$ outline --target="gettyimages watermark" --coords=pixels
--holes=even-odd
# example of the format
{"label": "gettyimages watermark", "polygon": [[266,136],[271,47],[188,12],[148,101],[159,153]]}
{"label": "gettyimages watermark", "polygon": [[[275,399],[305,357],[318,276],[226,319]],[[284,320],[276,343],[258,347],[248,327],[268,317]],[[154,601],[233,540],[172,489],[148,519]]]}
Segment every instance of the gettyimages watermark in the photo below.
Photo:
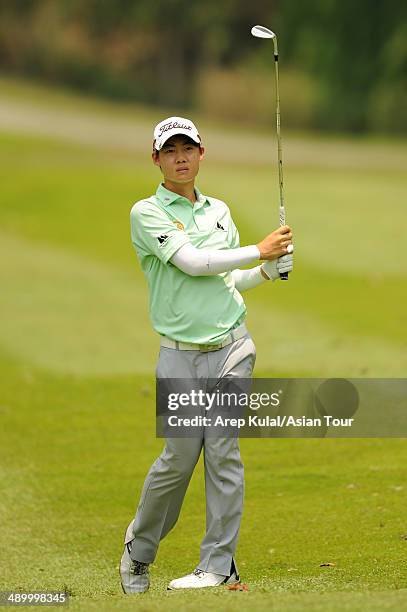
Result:
{"label": "gettyimages watermark", "polygon": [[186,378],[168,379],[156,380],[156,432],[158,437],[297,437],[301,438],[344,437],[407,437],[407,379],[246,379],[236,378],[199,380]]}

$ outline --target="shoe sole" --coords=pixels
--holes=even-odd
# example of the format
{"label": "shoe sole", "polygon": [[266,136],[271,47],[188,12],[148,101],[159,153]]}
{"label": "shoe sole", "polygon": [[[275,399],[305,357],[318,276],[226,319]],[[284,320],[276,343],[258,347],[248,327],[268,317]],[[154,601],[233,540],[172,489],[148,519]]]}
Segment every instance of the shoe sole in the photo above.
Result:
{"label": "shoe sole", "polygon": [[236,576],[236,578],[227,577],[223,582],[218,585],[209,586],[201,587],[187,587],[175,588],[167,586],[167,591],[173,591],[171,590],[178,591],[176,590],[194,589],[211,588],[215,588],[219,587],[223,585],[232,585],[241,583],[240,576]]}

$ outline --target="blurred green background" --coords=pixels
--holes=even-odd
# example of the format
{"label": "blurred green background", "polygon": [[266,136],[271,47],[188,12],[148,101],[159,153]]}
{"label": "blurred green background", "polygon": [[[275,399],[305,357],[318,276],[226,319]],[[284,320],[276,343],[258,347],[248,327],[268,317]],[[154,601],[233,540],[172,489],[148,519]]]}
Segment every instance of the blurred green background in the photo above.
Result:
{"label": "blurred green background", "polygon": [[134,100],[153,105],[176,105],[177,109],[199,110],[213,117],[269,126],[273,96],[270,69],[272,44],[250,38],[248,26],[256,23],[271,24],[278,35],[282,65],[281,78],[285,128],[312,128],[358,132],[376,131],[407,134],[407,9],[404,0],[312,0],[302,1],[258,0],[248,3],[237,0],[199,2],[187,0],[154,1],[148,0],[29,0],[13,2],[0,0],[0,66],[9,73],[25,75],[118,99]]}
{"label": "blurred green background", "polygon": [[[407,17],[405,3],[393,1],[226,2],[30,0],[10,3],[0,0],[0,271],[1,462],[2,588],[68,588],[77,607],[115,609],[139,605],[121,595],[117,570],[124,532],[137,503],[144,476],[163,443],[154,438],[154,372],[159,342],[149,323],[147,288],[130,241],[129,214],[133,202],[154,192],[161,176],[150,158],[153,125],[170,114],[185,114],[198,123],[207,151],[197,182],[202,192],[226,200],[239,228],[242,246],[257,241],[278,225],[278,185],[275,130],[274,79],[271,44],[250,37],[250,27],[257,22],[273,28],[279,36],[283,148],[287,217],[295,236],[295,269],[288,283],[266,284],[247,294],[248,324],[257,346],[256,376],[317,376],[405,377],[407,363],[406,128]],[[403,440],[241,440],[247,478],[246,503],[238,554],[249,593],[166,594],[167,581],[194,568],[204,524],[202,465],[194,473],[179,524],[163,543],[153,569],[153,588],[140,605],[148,609],[232,609],[238,604],[242,609],[399,610],[406,606],[405,444]]]}

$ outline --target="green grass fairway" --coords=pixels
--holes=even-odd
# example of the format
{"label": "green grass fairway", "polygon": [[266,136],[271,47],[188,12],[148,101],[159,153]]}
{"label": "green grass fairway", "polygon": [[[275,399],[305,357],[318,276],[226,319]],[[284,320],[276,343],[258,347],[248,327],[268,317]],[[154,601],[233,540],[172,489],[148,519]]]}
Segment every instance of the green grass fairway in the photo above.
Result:
{"label": "green grass fairway", "polygon": [[[236,560],[249,592],[232,592],[222,588],[201,592],[166,592],[167,581],[191,571],[198,562],[205,515],[202,461],[197,467],[177,526],[162,543],[152,571],[152,589],[142,596],[123,596],[118,574],[124,531],[135,510],[146,472],[163,446],[154,433],[154,371],[159,345],[148,319],[146,285],[129,238],[129,211],[134,201],[155,191],[160,176],[150,160],[150,123],[161,118],[149,109],[135,109],[89,100],[1,79],[0,110],[0,222],[1,290],[0,365],[2,376],[0,448],[1,590],[69,590],[72,610],[222,610],[330,611],[401,610],[407,608],[406,448],[404,439],[241,440],[246,476],[245,510]],[[248,324],[257,346],[256,376],[317,376],[405,377],[407,368],[406,303],[407,248],[405,239],[406,143],[372,139],[353,139],[287,135],[284,141],[287,213],[295,235],[295,269],[288,283],[267,284],[246,295]],[[239,228],[242,245],[255,242],[277,226],[277,179],[274,158],[274,137],[214,126],[202,120],[208,131],[207,154],[198,183],[202,191],[226,199]]]}

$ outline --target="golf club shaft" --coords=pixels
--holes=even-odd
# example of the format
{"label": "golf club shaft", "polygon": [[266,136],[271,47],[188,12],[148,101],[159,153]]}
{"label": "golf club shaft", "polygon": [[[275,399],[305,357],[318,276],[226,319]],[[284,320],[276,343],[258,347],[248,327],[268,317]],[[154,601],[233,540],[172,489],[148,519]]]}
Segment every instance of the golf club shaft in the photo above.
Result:
{"label": "golf club shaft", "polygon": [[[280,227],[286,224],[284,203],[283,182],[282,150],[281,132],[280,125],[280,108],[279,85],[278,58],[277,36],[273,37],[274,49],[275,71],[276,102],[276,127],[277,135],[278,157],[279,188],[280,199],[279,214]],[[288,273],[280,273],[280,280],[288,280]]]}

